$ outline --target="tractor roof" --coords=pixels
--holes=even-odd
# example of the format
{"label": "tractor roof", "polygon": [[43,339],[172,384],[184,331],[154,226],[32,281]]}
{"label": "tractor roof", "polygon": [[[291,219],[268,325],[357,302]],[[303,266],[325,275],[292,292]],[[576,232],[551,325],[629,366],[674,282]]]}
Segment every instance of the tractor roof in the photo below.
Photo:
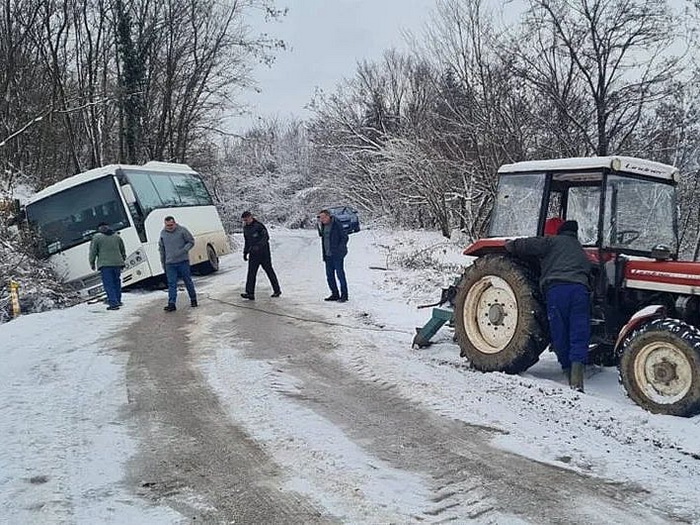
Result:
{"label": "tractor roof", "polygon": [[573,172],[586,170],[607,169],[618,172],[642,175],[668,181],[676,181],[678,171],[676,167],[652,161],[630,157],[620,156],[607,156],[603,157],[584,157],[531,161],[527,161],[502,165],[497,172],[503,174],[531,172],[547,172],[558,171]]}

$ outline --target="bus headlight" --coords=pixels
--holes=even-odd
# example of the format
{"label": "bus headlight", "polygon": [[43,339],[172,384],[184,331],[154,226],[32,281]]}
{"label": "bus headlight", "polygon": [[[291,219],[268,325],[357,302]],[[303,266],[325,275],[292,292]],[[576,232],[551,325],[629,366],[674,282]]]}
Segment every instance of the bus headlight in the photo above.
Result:
{"label": "bus headlight", "polygon": [[144,252],[140,248],[128,256],[125,262],[125,269],[129,269],[139,265],[146,261],[146,257]]}

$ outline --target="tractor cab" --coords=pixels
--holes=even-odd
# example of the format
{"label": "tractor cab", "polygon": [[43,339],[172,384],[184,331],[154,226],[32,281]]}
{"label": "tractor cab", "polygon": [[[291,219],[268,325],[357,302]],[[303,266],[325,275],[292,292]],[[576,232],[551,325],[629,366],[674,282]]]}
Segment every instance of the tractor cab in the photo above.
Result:
{"label": "tractor cab", "polygon": [[477,258],[463,275],[455,304],[455,331],[462,353],[475,369],[518,373],[532,366],[551,342],[543,294],[539,287],[539,261],[514,259],[503,247],[508,239],[550,234],[548,227],[556,220],[577,220],[578,237],[592,263],[590,364],[619,365],[622,382],[631,398],[653,412],[687,416],[700,413],[700,283],[700,263],[678,261],[676,186],[677,168],[659,163],[628,157],[593,157],[521,162],[502,166],[488,236],[473,243],[463,253]]}
{"label": "tractor cab", "polygon": [[675,193],[677,170],[673,167],[645,160],[622,157],[597,157],[526,162],[504,165],[499,170],[499,183],[488,238],[509,238],[544,234],[546,219],[554,217],[577,221],[579,225],[579,239],[584,246],[612,254],[617,253],[652,258],[652,252],[658,252],[663,245],[671,258],[676,258],[678,249]]}
{"label": "tractor cab", "polygon": [[593,314],[594,323],[592,361],[600,364],[613,365],[613,347],[618,336],[621,324],[640,307],[638,298],[629,299],[622,288],[625,273],[644,259],[651,261],[677,259],[678,247],[675,194],[677,170],[673,167],[641,159],[618,157],[598,157],[527,162],[505,165],[499,170],[499,187],[489,232],[489,237],[506,238],[547,234],[547,224],[555,220],[577,220],[579,227],[579,239],[592,262]]}

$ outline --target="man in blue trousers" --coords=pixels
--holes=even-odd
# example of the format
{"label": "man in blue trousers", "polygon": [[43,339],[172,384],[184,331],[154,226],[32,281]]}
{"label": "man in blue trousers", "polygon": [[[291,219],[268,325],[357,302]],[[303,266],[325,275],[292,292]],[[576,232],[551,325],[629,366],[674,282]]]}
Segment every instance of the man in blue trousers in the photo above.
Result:
{"label": "man in blue trousers", "polygon": [[122,304],[121,297],[121,281],[120,276],[126,256],[124,243],[120,236],[113,231],[107,223],[101,222],[98,226],[98,231],[92,238],[89,251],[89,263],[92,270],[99,269],[101,276],[104,290],[107,296],[109,305],[106,310],[118,310]]}
{"label": "man in blue trousers", "polygon": [[571,388],[580,392],[584,391],[583,379],[584,365],[587,358],[590,335],[590,280],[591,263],[587,257],[577,237],[578,225],[576,221],[568,220],[560,226],[556,235],[544,237],[533,237],[506,241],[505,248],[508,252],[519,257],[537,257],[540,261],[540,285],[545,295],[553,347],[562,368],[569,377],[569,383]]}
{"label": "man in blue trousers", "polygon": [[326,271],[326,276],[331,295],[323,300],[330,301],[344,302],[348,301],[348,289],[344,266],[344,259],[348,251],[347,246],[348,236],[340,222],[333,217],[329,210],[325,209],[320,211],[318,218],[320,222],[319,227],[319,233],[322,243],[322,253]]}
{"label": "man in blue trousers", "polygon": [[176,310],[177,285],[179,278],[182,278],[189,296],[191,307],[198,307],[196,292],[191,275],[189,256],[189,251],[194,247],[195,241],[191,233],[184,227],[178,224],[171,215],[164,218],[164,227],[159,238],[159,247],[161,262],[166,274],[168,285],[168,304],[163,308],[167,312],[172,312]]}

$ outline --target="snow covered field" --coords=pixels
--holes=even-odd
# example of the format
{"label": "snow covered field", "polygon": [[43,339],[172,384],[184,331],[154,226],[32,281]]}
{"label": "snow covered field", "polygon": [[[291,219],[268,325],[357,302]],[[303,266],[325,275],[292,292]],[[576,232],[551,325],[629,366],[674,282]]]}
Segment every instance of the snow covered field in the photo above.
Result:
{"label": "snow covered field", "polygon": [[[686,523],[700,523],[700,417],[685,419],[649,414],[629,401],[617,382],[616,369],[589,368],[585,394],[570,392],[552,354],[544,354],[539,363],[520,376],[477,373],[466,366],[448,328],[442,328],[430,349],[410,349],[415,327],[426,323],[431,310],[417,310],[415,305],[437,301],[440,287],[449,285],[465,261],[458,246],[430,233],[365,230],[351,237],[347,268],[351,300],[345,305],[328,305],[319,300],[327,294],[316,232],[272,229],[273,261],[283,287],[282,301],[291,300],[318,307],[318,319],[336,322],[357,334],[350,340],[339,335],[334,356],[359,372],[395,385],[401,395],[449,418],[501,430],[496,445],[522,455],[613,482],[631,482],[650,493],[650,502]],[[174,523],[183,518],[170,508],[152,506],[123,485],[123,468],[137,445],[121,414],[128,401],[124,378],[126,357],[120,350],[120,334],[143,308],[162,308],[164,292],[134,292],[125,295],[125,307],[118,312],[105,312],[102,305],[80,305],[70,309],[21,317],[0,327],[0,436],[0,523]],[[289,412],[289,397],[271,395],[264,387],[269,377],[260,362],[248,362],[216,339],[211,320],[201,319],[189,333],[212,351],[212,357],[199,365],[235,419],[272,452],[277,463],[298,469],[294,490],[312,492],[313,483],[334,483],[340,491],[359,486],[366,496],[362,508],[346,508],[341,496],[322,504],[349,522],[395,521],[398,510],[420,505],[421,482],[404,473],[369,467],[361,447],[344,437],[342,431],[311,413]],[[217,299],[222,289],[242,288],[245,268],[239,249],[222,261],[222,273],[199,281],[200,302]],[[326,450],[308,450],[303,441],[288,439],[306,431],[328,437]],[[258,277],[258,295],[263,299],[270,290],[263,272]],[[309,246],[308,253],[298,253],[299,237]]]}

